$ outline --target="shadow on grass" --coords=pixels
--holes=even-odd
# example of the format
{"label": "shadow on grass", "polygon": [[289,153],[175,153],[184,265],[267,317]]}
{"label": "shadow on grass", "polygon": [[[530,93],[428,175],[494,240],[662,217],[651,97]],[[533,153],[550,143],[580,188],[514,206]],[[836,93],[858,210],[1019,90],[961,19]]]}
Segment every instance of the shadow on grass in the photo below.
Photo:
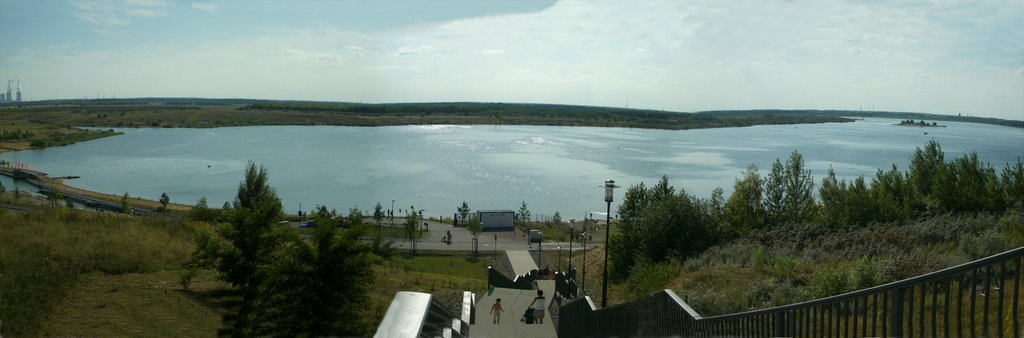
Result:
{"label": "shadow on grass", "polygon": [[239,290],[228,288],[215,288],[207,290],[177,290],[177,292],[196,301],[215,313],[221,315],[222,321],[222,326],[218,329],[217,334],[221,337],[232,336],[233,332],[233,327],[237,319],[238,313],[241,303],[241,295]]}

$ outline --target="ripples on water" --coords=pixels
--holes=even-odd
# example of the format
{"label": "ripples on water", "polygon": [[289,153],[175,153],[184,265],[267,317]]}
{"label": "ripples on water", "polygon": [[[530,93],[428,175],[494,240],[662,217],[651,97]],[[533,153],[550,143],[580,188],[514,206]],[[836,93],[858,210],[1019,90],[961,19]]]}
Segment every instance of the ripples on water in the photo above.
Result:
{"label": "ripples on water", "polygon": [[[860,175],[873,176],[878,168],[887,169],[894,163],[904,171],[914,150],[934,138],[942,144],[948,160],[972,149],[998,169],[1024,154],[1024,129],[950,122],[948,128],[930,128],[925,136],[920,128],[892,126],[897,120],[867,119],[855,123],[776,126],[675,131],[608,128],[525,126],[464,126],[440,125],[385,127],[323,127],[282,126],[203,129],[127,129],[123,135],[62,147],[0,155],[3,159],[29,163],[55,176],[74,175],[83,177],[71,183],[84,188],[116,194],[124,193],[156,199],[166,191],[174,201],[190,203],[205,195],[213,207],[232,199],[246,163],[251,160],[268,166],[273,184],[291,212],[321,203],[342,211],[354,206],[368,211],[379,201],[387,209],[394,198],[397,209],[415,206],[430,215],[451,215],[464,199],[475,209],[517,209],[524,199],[535,214],[552,214],[557,210],[566,218],[582,218],[586,212],[605,210],[600,184],[609,177],[626,187],[643,181],[650,185],[666,174],[672,184],[700,197],[708,197],[714,187],[722,187],[728,196],[735,180],[749,164],[756,164],[764,176],[776,157],[784,161],[794,149],[800,151],[813,175],[819,180],[831,165],[843,179]],[[616,201],[621,200],[623,189],[617,190]]]}

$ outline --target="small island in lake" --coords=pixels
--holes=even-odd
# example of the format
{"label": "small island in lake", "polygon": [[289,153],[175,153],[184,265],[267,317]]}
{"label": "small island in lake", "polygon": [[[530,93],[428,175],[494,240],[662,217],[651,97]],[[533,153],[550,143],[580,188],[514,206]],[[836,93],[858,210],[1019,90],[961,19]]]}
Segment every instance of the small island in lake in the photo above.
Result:
{"label": "small island in lake", "polygon": [[944,125],[938,125],[937,122],[929,122],[922,120],[916,121],[912,119],[903,120],[897,125],[902,126],[928,127],[947,127]]}

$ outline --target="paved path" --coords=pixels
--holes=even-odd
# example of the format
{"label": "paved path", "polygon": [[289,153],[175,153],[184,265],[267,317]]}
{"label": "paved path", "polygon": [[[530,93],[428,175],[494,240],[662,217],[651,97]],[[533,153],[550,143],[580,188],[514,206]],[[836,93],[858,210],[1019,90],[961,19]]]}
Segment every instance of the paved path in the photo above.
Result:
{"label": "paved path", "polygon": [[[468,251],[472,249],[472,235],[464,228],[457,228],[450,224],[426,220],[428,231],[423,233],[423,237],[417,241],[417,249],[432,250],[461,250]],[[520,232],[501,231],[503,232],[484,232],[479,235],[478,250],[483,251],[528,250],[537,250],[537,244],[528,244],[524,235]],[[568,251],[569,242],[544,242],[543,250],[555,251],[560,245],[562,250]],[[411,248],[411,243],[399,239],[395,239],[395,247],[406,249]],[[453,236],[452,244],[446,244],[440,240],[449,230]],[[573,251],[582,250],[582,244],[577,242],[573,244]],[[396,227],[405,222],[403,218],[395,218]],[[588,243],[591,248],[597,247],[601,243]],[[387,227],[390,222],[386,220],[381,223]],[[366,223],[373,224],[373,219],[367,219]]]}
{"label": "paved path", "polygon": [[[493,288],[477,302],[477,311],[476,324],[470,328],[470,337],[557,337],[556,330],[550,317],[550,311],[546,311],[544,324],[526,324],[520,321],[526,310],[537,294],[537,290],[521,290],[497,288]],[[554,280],[541,280],[537,282],[539,289],[543,290],[550,306],[555,286]],[[497,298],[501,298],[504,311],[499,324],[494,324],[492,315],[489,311]]]}
{"label": "paved path", "polygon": [[[513,271],[517,275],[523,275],[528,273],[539,268],[528,250],[507,250],[506,253],[507,256]],[[509,276],[510,278],[514,278],[514,276]]]}

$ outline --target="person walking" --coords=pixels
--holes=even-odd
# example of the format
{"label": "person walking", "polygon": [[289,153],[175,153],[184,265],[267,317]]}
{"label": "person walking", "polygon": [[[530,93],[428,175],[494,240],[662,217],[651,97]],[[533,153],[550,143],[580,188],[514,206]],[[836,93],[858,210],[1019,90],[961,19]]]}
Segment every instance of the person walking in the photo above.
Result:
{"label": "person walking", "polygon": [[545,315],[546,303],[546,299],[543,295],[543,290],[537,289],[537,295],[534,299],[529,306],[534,309],[534,317],[535,321],[539,324],[543,324],[543,320]]}
{"label": "person walking", "polygon": [[501,305],[501,298],[497,298],[490,311],[493,315],[494,316],[493,320],[493,324],[500,324],[500,320],[501,314],[503,311],[503,309]]}

